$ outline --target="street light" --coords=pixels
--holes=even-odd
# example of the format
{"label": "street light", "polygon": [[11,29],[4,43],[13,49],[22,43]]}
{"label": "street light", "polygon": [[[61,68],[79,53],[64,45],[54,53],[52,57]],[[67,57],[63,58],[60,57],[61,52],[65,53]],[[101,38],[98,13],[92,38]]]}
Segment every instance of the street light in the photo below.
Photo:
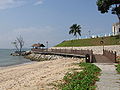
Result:
{"label": "street light", "polygon": [[100,44],[103,45],[103,51],[104,49],[104,41],[100,41]]}
{"label": "street light", "polygon": [[48,50],[48,41],[46,42],[47,46],[47,52]]}

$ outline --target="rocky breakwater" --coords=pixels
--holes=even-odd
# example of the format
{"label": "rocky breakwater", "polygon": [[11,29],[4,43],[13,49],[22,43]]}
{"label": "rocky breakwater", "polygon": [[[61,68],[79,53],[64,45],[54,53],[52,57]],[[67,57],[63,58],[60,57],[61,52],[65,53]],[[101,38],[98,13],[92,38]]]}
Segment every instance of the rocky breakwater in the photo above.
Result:
{"label": "rocky breakwater", "polygon": [[55,55],[49,55],[37,54],[34,53],[30,54],[24,57],[27,59],[29,59],[33,61],[44,61],[51,60],[64,59],[75,59],[76,61],[76,59],[80,62],[85,62],[85,59],[83,58],[77,58],[71,57],[73,58],[67,57],[66,57]]}
{"label": "rocky breakwater", "polygon": [[16,51],[12,53],[9,55],[16,56],[24,56],[28,55],[32,53],[31,51],[23,51],[19,52],[21,51]]}

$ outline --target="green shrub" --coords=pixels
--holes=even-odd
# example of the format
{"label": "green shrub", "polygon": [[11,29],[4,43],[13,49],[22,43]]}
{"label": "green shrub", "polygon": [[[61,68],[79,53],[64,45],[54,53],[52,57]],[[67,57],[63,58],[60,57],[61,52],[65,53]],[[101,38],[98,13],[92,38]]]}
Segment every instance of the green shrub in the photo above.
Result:
{"label": "green shrub", "polygon": [[116,65],[117,68],[115,69],[119,72],[117,73],[120,73],[120,64]]}
{"label": "green shrub", "polygon": [[116,59],[117,62],[120,63],[120,56],[117,56]]}
{"label": "green shrub", "polygon": [[95,86],[94,86],[96,81],[99,80],[98,77],[99,74],[101,70],[96,66],[94,64],[88,63],[80,63],[80,67],[84,68],[83,69],[83,71],[79,72],[75,72],[71,74],[72,73],[67,73],[64,77],[64,81],[65,83],[63,85],[62,90],[93,90],[97,87]]}

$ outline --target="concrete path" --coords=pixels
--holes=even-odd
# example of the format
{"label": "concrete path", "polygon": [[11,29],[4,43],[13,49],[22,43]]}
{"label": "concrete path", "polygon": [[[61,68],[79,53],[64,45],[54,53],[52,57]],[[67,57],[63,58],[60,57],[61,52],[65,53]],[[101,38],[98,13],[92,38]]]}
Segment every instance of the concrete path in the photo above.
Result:
{"label": "concrete path", "polygon": [[101,71],[101,76],[99,77],[100,79],[100,81],[96,83],[97,87],[97,89],[95,90],[120,90],[120,74],[117,74],[116,70],[114,69],[116,69],[113,63],[95,63],[95,65],[97,65],[100,69],[101,67],[102,73]]}

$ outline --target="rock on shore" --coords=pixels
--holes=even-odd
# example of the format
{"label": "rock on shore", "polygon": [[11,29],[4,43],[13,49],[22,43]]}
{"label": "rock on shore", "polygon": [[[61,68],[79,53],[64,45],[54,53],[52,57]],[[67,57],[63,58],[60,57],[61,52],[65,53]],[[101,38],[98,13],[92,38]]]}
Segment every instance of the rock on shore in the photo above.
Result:
{"label": "rock on shore", "polygon": [[[55,55],[46,55],[31,53],[33,54],[30,54],[24,57],[27,59],[29,59],[33,61],[42,61],[51,60],[64,59],[72,59],[68,57],[59,56]],[[79,58],[71,58],[74,59],[80,60],[80,62],[84,62],[86,60]]]}
{"label": "rock on shore", "polygon": [[9,55],[16,56],[25,56],[31,54],[31,51],[26,51],[18,52],[20,51],[16,51],[12,53]]}

